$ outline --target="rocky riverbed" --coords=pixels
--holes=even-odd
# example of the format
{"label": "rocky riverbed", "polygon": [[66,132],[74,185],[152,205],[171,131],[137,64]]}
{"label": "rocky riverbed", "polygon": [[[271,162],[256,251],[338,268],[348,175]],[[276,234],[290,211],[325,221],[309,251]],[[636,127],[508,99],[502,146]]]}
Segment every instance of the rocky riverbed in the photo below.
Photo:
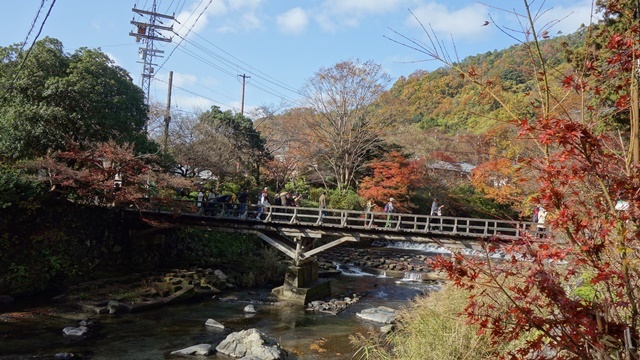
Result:
{"label": "rocky riverbed", "polygon": [[[32,308],[25,311],[4,311],[0,304],[0,359],[12,359],[21,357],[3,357],[3,354],[26,354],[48,358],[80,358],[84,359],[137,358],[173,358],[172,352],[201,345],[204,339],[210,346],[197,347],[197,351],[215,352],[215,347],[232,334],[251,329],[257,330],[232,336],[230,340],[242,343],[245,336],[255,337],[258,331],[264,344],[276,344],[286,351],[289,359],[342,359],[356,350],[349,346],[348,336],[356,332],[368,332],[378,319],[394,318],[387,312],[399,307],[413,296],[423,293],[427,288],[423,280],[415,286],[394,284],[394,279],[406,278],[406,273],[420,274],[420,279],[427,279],[431,275],[424,255],[392,251],[343,248],[337,248],[318,257],[325,276],[331,277],[333,297],[309,303],[305,309],[294,308],[271,297],[269,289],[254,291],[240,290],[223,272],[213,269],[176,269],[156,274],[140,274],[85,283],[71,288],[66,294],[56,297],[49,307]],[[357,267],[370,274],[386,273],[386,279],[373,276],[360,278],[342,276],[337,269],[342,264]],[[134,351],[126,342],[143,334],[145,340],[136,340],[139,344]],[[382,323],[377,327],[379,331],[390,331],[392,324]],[[76,310],[60,310],[59,304],[72,304]],[[22,348],[22,338],[30,339],[30,345]],[[236,345],[227,345],[222,348],[232,348]],[[210,326],[217,323],[223,328]]]}
{"label": "rocky riverbed", "polygon": [[364,272],[379,276],[385,276],[400,279],[419,281],[424,281],[436,284],[443,280],[443,274],[433,271],[427,260],[434,255],[421,251],[417,251],[409,249],[396,249],[392,251],[385,248],[361,248],[337,247],[318,254],[317,259],[322,270],[328,273],[335,271],[340,271],[340,267],[344,265],[358,267]]}

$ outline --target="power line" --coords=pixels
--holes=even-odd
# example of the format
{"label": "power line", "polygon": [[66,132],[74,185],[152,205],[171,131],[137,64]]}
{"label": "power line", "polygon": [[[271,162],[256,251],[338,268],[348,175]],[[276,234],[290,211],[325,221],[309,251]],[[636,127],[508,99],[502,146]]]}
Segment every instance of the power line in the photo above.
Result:
{"label": "power line", "polygon": [[[216,64],[215,64],[199,55],[181,46],[180,51],[181,51],[195,59],[200,61],[207,65],[212,67],[229,76],[235,78],[236,74],[230,72]],[[260,90],[268,94],[272,95],[292,104],[298,103],[300,101],[289,98],[285,95],[270,87],[266,85],[259,86],[256,82],[253,82],[249,85]]]}
{"label": "power line", "polygon": [[214,47],[241,63],[247,66],[249,71],[255,74],[262,74],[265,79],[269,79],[279,86],[298,95],[301,95],[297,90],[284,83],[277,79],[272,77],[269,75],[250,65],[238,58],[234,56],[218,46],[213,43],[207,39],[196,33],[196,35],[209,44]]}
{"label": "power line", "polygon": [[[201,98],[208,100],[217,104],[225,106],[230,108],[234,108],[234,107],[228,104],[223,103],[205,96],[175,85],[173,85],[173,88],[176,88]],[[168,85],[168,82],[165,81],[161,79],[156,78],[156,80],[166,84]]]}
{"label": "power line", "polygon": [[39,8],[31,24],[30,28],[27,33],[21,47],[20,52],[22,52],[27,43],[28,40],[31,34],[31,33],[35,27],[35,25],[46,2],[46,0],[42,0]]}
{"label": "power line", "polygon": [[[227,52],[218,46],[196,33],[194,34],[199,37],[212,46],[236,60],[235,62],[194,41],[187,38],[201,17],[206,11],[212,2],[212,0],[210,0],[200,13],[187,32],[184,36],[173,30],[173,33],[181,39],[174,47],[163,63],[158,67],[157,71],[161,70],[179,46],[181,51],[189,56],[202,62],[231,77],[236,77],[237,69],[243,69],[252,74],[255,80],[248,85],[252,87],[279,98],[288,103],[299,103],[299,100],[295,100],[285,95],[276,89],[277,87],[300,96],[302,95],[298,91],[277,79],[249,65],[243,61]],[[192,45],[202,52],[220,63],[220,66],[208,60],[183,46],[183,42]],[[184,28],[193,15],[202,4],[204,0],[201,0],[199,4],[187,19],[180,29]],[[226,70],[225,67],[232,70]]]}
{"label": "power line", "polygon": [[[165,59],[165,60],[160,66],[157,71],[161,70],[166,63],[172,55],[176,49],[180,46],[182,42],[189,34],[197,23],[201,17],[211,4],[213,0],[209,0],[209,1],[202,11],[198,16],[184,37],[180,36],[181,40],[173,49],[170,53]],[[174,33],[176,32],[172,30]],[[202,2],[201,0],[200,5]]]}
{"label": "power line", "polygon": [[188,81],[207,90],[219,95],[227,98],[228,99],[233,101],[234,99],[225,94],[222,93],[205,86],[186,77],[179,75],[181,74],[176,73],[175,76],[179,77]]}
{"label": "power line", "polygon": [[[292,99],[270,86],[265,84],[259,85],[260,81],[258,80],[250,83],[249,85],[283,100],[290,103],[297,103],[300,101]],[[184,40],[188,43],[191,44],[204,53],[226,65],[228,68],[233,69],[232,65],[238,68],[244,69],[231,61],[215,53],[209,49],[197,43],[187,39]],[[184,46],[180,50],[231,77],[236,77],[236,74],[221,67],[188,50]],[[255,75],[254,79],[261,79],[266,82],[281,88],[282,86],[275,82],[263,76],[253,74]],[[293,91],[290,87],[285,87],[286,90]],[[301,95],[297,92],[294,93]]]}
{"label": "power line", "polygon": [[[0,99],[0,101],[4,100],[7,94],[12,90],[13,86],[24,66],[28,58],[30,53],[34,46],[41,33],[46,22],[55,4],[56,0],[53,0],[41,25],[38,32],[34,38],[32,43],[26,53],[22,62],[19,66],[13,79],[9,85]],[[39,15],[39,11],[36,17],[36,19]],[[32,31],[30,29],[29,33]]]}

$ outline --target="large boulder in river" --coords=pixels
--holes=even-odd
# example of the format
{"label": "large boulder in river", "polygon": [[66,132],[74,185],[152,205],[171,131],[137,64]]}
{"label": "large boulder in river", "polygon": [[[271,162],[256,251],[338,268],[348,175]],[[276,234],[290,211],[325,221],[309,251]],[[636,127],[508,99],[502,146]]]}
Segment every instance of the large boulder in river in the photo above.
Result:
{"label": "large boulder in river", "polygon": [[388,307],[381,306],[379,307],[366,309],[356,314],[357,316],[367,320],[388,324],[393,323],[397,317],[396,310]]}
{"label": "large boulder in river", "polygon": [[273,339],[269,337],[257,329],[250,329],[232,333],[216,347],[216,351],[226,355],[238,358],[248,357],[249,358],[255,357],[264,360],[284,360],[288,359],[288,353]]}
{"label": "large boulder in river", "polygon": [[225,327],[224,325],[220,323],[215,320],[210,318],[205,322],[205,326],[209,327],[214,328],[224,329]]}
{"label": "large boulder in river", "polygon": [[85,326],[82,326],[78,327],[66,327],[63,329],[63,333],[65,336],[74,337],[84,337],[88,332],[88,328]]}
{"label": "large boulder in river", "polygon": [[212,345],[208,344],[198,344],[200,345],[195,345],[190,347],[179,350],[178,350],[171,352],[171,355],[196,355],[207,356],[211,354],[212,352]]}

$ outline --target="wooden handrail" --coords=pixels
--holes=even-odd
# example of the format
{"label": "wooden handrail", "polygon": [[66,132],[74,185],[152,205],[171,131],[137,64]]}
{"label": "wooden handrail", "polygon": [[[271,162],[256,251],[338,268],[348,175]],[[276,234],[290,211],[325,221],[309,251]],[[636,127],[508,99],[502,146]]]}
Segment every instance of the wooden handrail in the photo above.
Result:
{"label": "wooden handrail", "polygon": [[[246,204],[246,212],[240,214],[241,204],[224,203],[209,201],[202,201],[202,206],[198,207],[193,200],[174,200],[155,207],[150,204],[154,211],[164,211],[224,219],[242,219],[248,221],[257,221],[276,224],[297,224],[314,227],[322,227],[352,229],[375,229],[379,231],[390,231],[414,234],[426,234],[449,235],[460,237],[494,237],[502,239],[517,239],[527,234],[536,237],[544,237],[551,229],[542,227],[537,223],[525,221],[473,218],[396,213],[370,212],[340,209],[322,209],[306,207],[295,207],[271,205],[265,206],[254,204]],[[385,227],[387,220],[387,215],[391,216],[389,226]]]}

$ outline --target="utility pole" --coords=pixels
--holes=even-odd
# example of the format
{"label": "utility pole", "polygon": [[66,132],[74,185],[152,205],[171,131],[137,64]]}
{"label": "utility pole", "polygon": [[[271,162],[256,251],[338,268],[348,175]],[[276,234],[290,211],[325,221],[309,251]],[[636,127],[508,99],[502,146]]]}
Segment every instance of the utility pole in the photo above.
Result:
{"label": "utility pole", "polygon": [[[163,57],[159,55],[165,52],[156,48],[154,41],[171,42],[171,38],[167,38],[162,35],[159,30],[169,31],[173,32],[173,26],[163,26],[161,19],[175,20],[174,16],[162,14],[156,12],[156,0],[154,0],[150,11],[132,8],[133,12],[139,15],[148,17],[148,22],[139,22],[132,19],[131,24],[136,26],[136,32],[130,32],[129,35],[135,37],[137,42],[143,43],[138,50],[142,60],[143,68],[141,79],[141,87],[145,96],[145,100],[148,107],[150,104],[150,84],[155,72],[154,66],[158,66],[153,62],[155,57]],[[148,132],[148,124],[145,122],[145,132]]]}
{"label": "utility pole", "polygon": [[171,118],[170,110],[171,108],[171,99],[172,85],[173,71],[170,71],[169,74],[168,84],[167,103],[166,110],[164,118],[164,128],[163,151],[167,152],[168,140],[169,126]]}
{"label": "utility pole", "polygon": [[242,92],[241,111],[241,115],[245,114],[244,113],[244,107],[245,91],[246,79],[250,79],[250,76],[245,75],[247,74],[237,75],[242,78]]}

